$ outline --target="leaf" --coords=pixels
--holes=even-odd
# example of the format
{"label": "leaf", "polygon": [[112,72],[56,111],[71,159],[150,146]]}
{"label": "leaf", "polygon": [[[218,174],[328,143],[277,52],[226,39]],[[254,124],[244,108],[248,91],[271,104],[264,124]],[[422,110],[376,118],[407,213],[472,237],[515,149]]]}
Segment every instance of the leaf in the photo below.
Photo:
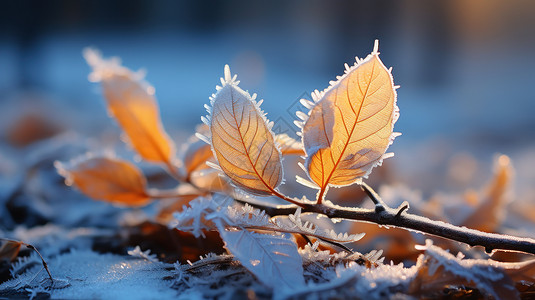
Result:
{"label": "leaf", "polygon": [[75,185],[81,192],[90,197],[97,200],[102,200],[122,205],[131,206],[139,206],[147,204],[150,199],[146,191],[147,182],[140,170],[130,162],[109,157],[97,157],[87,156],[75,160],[67,164],[56,161],[55,166],[59,174],[65,177],[67,185]]}
{"label": "leaf", "polygon": [[491,260],[475,259],[463,259],[462,255],[457,257],[442,249],[433,245],[431,241],[427,240],[425,246],[418,246],[419,249],[426,250],[424,255],[419,256],[416,266],[417,271],[409,287],[409,293],[415,296],[421,296],[436,291],[440,291],[449,286],[465,286],[477,288],[488,297],[491,296],[497,299],[513,299],[518,298],[518,293],[514,286],[513,280],[507,275],[503,264],[495,262]]}
{"label": "leaf", "polygon": [[101,82],[109,112],[117,121],[125,133],[132,146],[142,158],[148,161],[167,164],[166,165],[172,167],[175,149],[174,145],[164,130],[160,119],[158,106],[154,96],[154,88],[143,81],[143,73],[135,73],[120,65],[120,61],[116,57],[105,61],[95,49],[84,49],[84,57],[93,70],[89,77],[92,82]]}
{"label": "leaf", "polygon": [[[209,168],[206,164],[206,162],[214,158],[211,148],[211,146],[200,139],[195,135],[190,137],[188,141],[183,150],[183,154],[182,158],[183,164],[183,170],[187,175],[188,179],[193,171]],[[196,129],[197,133],[205,135],[208,134],[209,130],[208,126],[205,124],[203,124]]]}
{"label": "leaf", "polygon": [[17,256],[23,243],[21,242],[16,241],[12,241],[6,240],[8,241],[4,241],[4,242],[0,248],[0,261],[5,261],[10,262],[14,260]]}
{"label": "leaf", "polygon": [[210,115],[202,120],[210,127],[212,149],[222,171],[239,187],[254,194],[263,195],[270,195],[276,193],[275,189],[282,183],[283,174],[280,151],[277,146],[271,129],[272,123],[268,124],[264,114],[259,107],[261,102],[255,102],[256,95],[252,96],[237,86],[240,81],[236,81],[236,76],[232,77],[228,65],[225,65],[225,79],[221,78],[222,86],[217,88],[217,93],[211,97],[211,107],[206,108]]}
{"label": "leaf", "polygon": [[511,263],[499,263],[504,268],[506,273],[514,282],[518,283],[522,282],[529,283],[535,283],[535,260],[533,259],[528,261]]}
{"label": "leaf", "polygon": [[384,158],[392,155],[384,153],[397,134],[393,133],[393,126],[398,117],[398,109],[396,105],[396,93],[391,73],[384,65],[379,58],[377,40],[373,52],[364,60],[357,59],[357,63],[350,68],[346,64],[346,72],[322,92],[315,91],[312,95],[315,104],[307,102],[311,109],[308,114],[298,113],[299,117],[303,119],[301,133],[306,154],[305,167],[311,180],[319,187],[322,192],[330,186],[343,186],[351,184],[368,175],[373,167],[381,163]]}
{"label": "leaf", "polygon": [[296,244],[280,235],[263,234],[237,229],[220,229],[219,231],[227,249],[250,271],[262,282],[266,285],[272,288],[293,288],[304,285],[304,281],[302,259],[297,250]]}
{"label": "leaf", "polygon": [[501,155],[494,161],[494,176],[492,180],[488,185],[482,197],[476,210],[463,222],[462,226],[488,232],[496,232],[496,231],[505,217],[505,207],[508,199],[506,195],[510,188],[513,174],[513,168],[509,157],[505,155]]}

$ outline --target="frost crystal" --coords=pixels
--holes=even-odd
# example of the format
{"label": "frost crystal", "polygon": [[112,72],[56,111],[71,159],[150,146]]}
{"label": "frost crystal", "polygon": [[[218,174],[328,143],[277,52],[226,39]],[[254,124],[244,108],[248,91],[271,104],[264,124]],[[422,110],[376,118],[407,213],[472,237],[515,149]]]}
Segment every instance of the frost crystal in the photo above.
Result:
{"label": "frost crystal", "polygon": [[133,250],[129,250],[127,253],[132,256],[135,257],[145,259],[152,262],[158,262],[158,260],[156,254],[150,254],[151,250],[142,251],[140,247],[138,246],[136,246]]}

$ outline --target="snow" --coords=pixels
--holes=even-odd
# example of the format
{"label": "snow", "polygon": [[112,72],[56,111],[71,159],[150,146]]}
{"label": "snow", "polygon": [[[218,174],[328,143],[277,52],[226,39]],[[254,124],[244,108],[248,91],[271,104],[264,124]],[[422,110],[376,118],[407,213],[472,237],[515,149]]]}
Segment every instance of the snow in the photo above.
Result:
{"label": "snow", "polygon": [[[50,292],[51,299],[174,299],[177,295],[177,291],[171,288],[171,282],[165,279],[173,275],[168,265],[147,260],[111,254],[101,254],[88,250],[78,251],[74,250],[68,253],[60,255],[47,261],[49,267],[53,277],[68,281],[69,285],[59,289],[54,288]],[[0,285],[0,295],[10,289],[17,289],[26,285],[30,289],[38,288],[42,280],[46,279],[46,274],[40,264],[31,268],[16,278]]]}

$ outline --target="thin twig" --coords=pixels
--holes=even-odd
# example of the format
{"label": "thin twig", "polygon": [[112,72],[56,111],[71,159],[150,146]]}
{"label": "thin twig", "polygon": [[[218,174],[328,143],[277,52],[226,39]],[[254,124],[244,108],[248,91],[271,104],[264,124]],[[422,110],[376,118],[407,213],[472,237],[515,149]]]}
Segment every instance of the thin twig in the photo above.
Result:
{"label": "thin twig", "polygon": [[359,183],[359,184],[361,188],[368,196],[374,203],[376,212],[384,211],[387,206],[382,200],[376,192],[368,185],[364,182],[363,181]]}

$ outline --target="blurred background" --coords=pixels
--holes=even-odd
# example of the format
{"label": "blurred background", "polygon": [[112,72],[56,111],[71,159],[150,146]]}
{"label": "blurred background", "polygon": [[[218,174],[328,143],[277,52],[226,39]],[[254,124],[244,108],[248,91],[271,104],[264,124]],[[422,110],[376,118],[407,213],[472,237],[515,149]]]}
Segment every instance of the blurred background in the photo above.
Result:
{"label": "blurred background", "polygon": [[477,177],[478,162],[483,161],[486,173],[491,170],[492,157],[499,152],[523,160],[516,164],[528,187],[534,179],[535,107],[533,88],[535,81],[535,1],[411,1],[159,1],[135,0],[126,2],[112,1],[37,1],[1,1],[0,17],[0,137],[2,141],[0,170],[6,175],[18,166],[9,158],[28,154],[29,144],[68,130],[91,138],[117,127],[107,117],[98,87],[86,80],[90,70],[81,56],[83,47],[97,47],[106,56],[119,56],[128,68],[147,70],[147,80],[155,87],[164,125],[178,144],[191,134],[205,112],[203,106],[214,91],[226,63],[240,77],[242,88],[256,93],[265,100],[263,107],[279,132],[295,133],[292,122],[301,98],[307,98],[314,89],[322,90],[344,70],[343,64],[354,62],[354,56],[365,57],[372,50],[374,40],[379,38],[381,57],[387,67],[392,66],[395,83],[401,85],[397,100],[402,114],[394,130],[404,133],[391,148],[397,157],[384,164],[397,171],[388,180],[410,183],[411,187],[431,191],[438,187],[447,188],[448,182],[436,178],[463,176],[483,182],[489,177]]}

